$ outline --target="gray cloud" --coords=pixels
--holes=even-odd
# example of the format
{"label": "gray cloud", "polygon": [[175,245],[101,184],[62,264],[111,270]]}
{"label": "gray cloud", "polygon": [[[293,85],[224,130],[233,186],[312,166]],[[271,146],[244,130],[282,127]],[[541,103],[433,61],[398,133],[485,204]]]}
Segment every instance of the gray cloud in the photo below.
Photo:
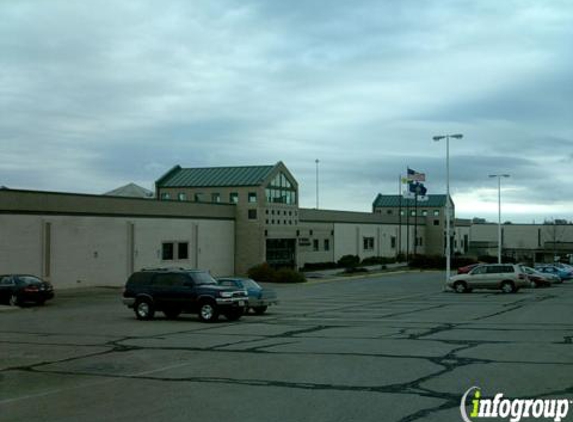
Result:
{"label": "gray cloud", "polygon": [[272,2],[265,0],[218,2],[90,2],[53,1],[46,4],[27,0],[0,3],[0,134],[2,141],[0,184],[16,187],[101,193],[132,180],[147,186],[173,165],[194,166],[265,164],[283,160],[299,180],[303,205],[314,205],[314,158],[320,158],[322,202],[326,208],[368,209],[377,192],[396,193],[398,176],[408,166],[427,173],[431,192],[445,191],[445,144],[431,142],[432,135],[462,131],[465,139],[451,142],[452,192],[463,198],[476,197],[488,202],[492,183],[487,174],[501,172],[512,174],[505,199],[526,208],[529,203],[561,204],[564,196],[551,187],[566,183],[573,142],[570,77],[573,57],[569,44],[573,34],[573,6],[566,0],[549,3],[445,0],[385,2],[366,1],[325,3],[316,1]]}

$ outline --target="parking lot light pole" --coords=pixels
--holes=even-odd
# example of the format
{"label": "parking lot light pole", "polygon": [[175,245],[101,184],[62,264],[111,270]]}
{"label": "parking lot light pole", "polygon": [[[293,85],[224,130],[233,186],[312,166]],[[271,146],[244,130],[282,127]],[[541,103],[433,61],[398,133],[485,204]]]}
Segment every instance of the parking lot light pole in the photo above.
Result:
{"label": "parking lot light pole", "polygon": [[489,177],[498,179],[498,264],[502,263],[501,253],[502,251],[502,241],[501,218],[501,178],[508,178],[511,176],[508,174],[490,174]]}
{"label": "parking lot light pole", "polygon": [[449,135],[444,135],[434,136],[433,140],[437,142],[444,139],[446,140],[446,283],[448,282],[450,277],[451,255],[450,223],[451,214],[450,205],[450,179],[449,156],[449,139],[452,138],[456,139],[460,139],[464,136],[461,134],[453,134]]}

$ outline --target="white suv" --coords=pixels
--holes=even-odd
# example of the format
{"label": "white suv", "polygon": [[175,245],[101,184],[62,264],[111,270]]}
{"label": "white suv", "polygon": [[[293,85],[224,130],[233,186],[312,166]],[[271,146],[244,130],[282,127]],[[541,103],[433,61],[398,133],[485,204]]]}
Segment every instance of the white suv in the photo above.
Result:
{"label": "white suv", "polygon": [[469,273],[456,275],[450,278],[446,285],[450,288],[459,293],[470,292],[474,289],[500,289],[505,293],[516,292],[522,287],[529,287],[530,283],[528,278],[520,265],[512,264],[484,264],[473,268]]}

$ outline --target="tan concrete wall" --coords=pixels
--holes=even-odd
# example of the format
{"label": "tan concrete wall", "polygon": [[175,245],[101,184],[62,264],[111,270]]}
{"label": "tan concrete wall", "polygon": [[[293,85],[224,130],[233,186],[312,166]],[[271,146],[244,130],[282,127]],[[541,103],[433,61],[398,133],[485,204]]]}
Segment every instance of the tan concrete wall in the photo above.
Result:
{"label": "tan concrete wall", "polygon": [[[150,266],[175,266],[194,267],[211,270],[214,275],[234,274],[234,221],[225,220],[177,219],[69,216],[61,215],[14,215],[2,214],[0,218],[0,273],[22,272],[38,275],[48,279],[58,288],[85,286],[122,286],[132,270]],[[161,244],[166,241],[189,241],[189,259],[182,261],[161,261]],[[43,240],[46,223],[50,223],[49,274],[45,265],[46,250]],[[130,224],[133,224],[134,242],[130,247]],[[135,256],[129,255],[132,249]]]}

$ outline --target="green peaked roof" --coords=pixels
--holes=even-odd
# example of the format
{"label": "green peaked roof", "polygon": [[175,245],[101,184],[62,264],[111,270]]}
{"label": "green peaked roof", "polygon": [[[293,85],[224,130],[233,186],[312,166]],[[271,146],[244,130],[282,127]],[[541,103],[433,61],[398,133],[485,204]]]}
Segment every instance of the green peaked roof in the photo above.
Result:
{"label": "green peaked roof", "polygon": [[[415,206],[415,200],[405,198],[400,195],[385,195],[379,194],[376,198],[373,203],[373,207],[398,207]],[[445,207],[447,195],[437,195],[427,195],[428,200],[424,201],[418,200],[418,207]]]}
{"label": "green peaked roof", "polygon": [[269,176],[277,165],[269,165],[267,166],[222,167],[202,168],[183,168],[176,166],[155,182],[157,187],[224,187],[247,186],[259,186]]}

